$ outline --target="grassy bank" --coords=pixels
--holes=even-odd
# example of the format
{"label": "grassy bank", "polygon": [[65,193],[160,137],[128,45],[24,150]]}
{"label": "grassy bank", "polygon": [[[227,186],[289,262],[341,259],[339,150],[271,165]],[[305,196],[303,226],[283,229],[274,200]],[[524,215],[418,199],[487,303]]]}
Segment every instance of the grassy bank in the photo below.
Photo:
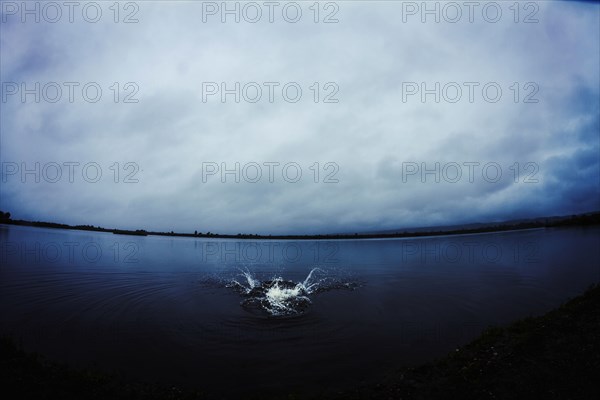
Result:
{"label": "grassy bank", "polygon": [[11,400],[24,399],[30,399],[41,400],[45,399],[68,400],[139,400],[143,399],[156,400],[174,400],[201,399],[205,398],[199,393],[185,392],[173,387],[153,385],[145,383],[124,381],[118,377],[91,370],[87,370],[71,368],[65,365],[49,361],[42,356],[34,353],[26,353],[19,348],[12,339],[4,337],[0,341],[0,369],[1,391],[9,396],[3,398]]}
{"label": "grassy bank", "polygon": [[436,362],[412,369],[398,370],[379,385],[361,387],[340,397],[351,399],[484,399],[583,399],[600,398],[600,382],[599,378],[600,364],[600,284],[560,307],[542,316],[520,320],[506,327],[488,329],[479,338]]}
{"label": "grassy bank", "polygon": [[[377,385],[362,386],[334,396],[342,399],[514,399],[518,398],[569,399],[588,399],[600,396],[600,385],[597,371],[600,371],[600,286],[596,286],[557,309],[539,317],[523,319],[503,328],[490,328],[474,341],[438,361],[417,368],[397,370]],[[0,341],[0,373],[3,392],[19,394],[9,398],[57,399],[203,399],[202,394],[183,391],[176,388],[124,381],[117,377],[86,370],[79,370],[49,361],[38,355],[24,352],[12,340],[5,338]],[[245,398],[261,398],[249,393]],[[281,396],[277,398],[297,398],[294,396]]]}

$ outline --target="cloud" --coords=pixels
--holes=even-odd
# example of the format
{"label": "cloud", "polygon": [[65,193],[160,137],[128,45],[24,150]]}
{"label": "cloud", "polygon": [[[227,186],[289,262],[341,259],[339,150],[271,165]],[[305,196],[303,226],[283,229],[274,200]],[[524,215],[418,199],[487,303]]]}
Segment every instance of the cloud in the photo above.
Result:
{"label": "cloud", "polygon": [[[599,44],[598,3],[540,2],[534,16],[539,23],[522,23],[531,10],[522,9],[515,24],[511,9],[502,4],[502,19],[490,24],[478,8],[471,23],[464,8],[460,22],[432,21],[433,16],[408,15],[400,2],[340,2],[335,24],[315,23],[313,11],[303,2],[301,21],[288,24],[277,9],[272,24],[263,18],[260,22],[221,23],[220,15],[211,15],[202,23],[202,2],[138,2],[137,23],[121,23],[131,10],[120,9],[119,24],[105,3],[100,22],[88,23],[76,12],[73,24],[64,19],[54,23],[21,23],[18,15],[4,13],[1,29],[3,100],[0,118],[2,174],[0,208],[20,218],[154,230],[277,233],[359,231],[576,213],[599,209]],[[218,94],[203,101],[202,84],[208,82],[225,83],[227,89],[247,85],[247,97],[254,96],[257,85],[263,91],[260,101],[252,103],[229,94],[223,104]],[[62,89],[62,99],[51,104],[52,86],[37,104],[32,93],[21,103],[21,93],[6,95],[11,81],[32,88],[55,81]],[[239,162],[239,184],[233,174],[202,176],[208,162],[231,169]],[[286,101],[282,89],[287,82],[302,88],[299,102]],[[13,166],[32,168],[39,162],[39,184],[33,172],[23,177],[11,173]],[[56,183],[48,182],[49,162],[62,166],[62,178]],[[283,166],[293,164],[301,167],[302,177],[296,182],[283,172]],[[261,166],[262,180],[252,184],[243,172],[252,173],[252,162]],[[98,165],[103,173],[98,182],[83,174],[86,164],[90,175]],[[405,83],[415,83],[420,92],[407,97]],[[68,162],[77,162],[72,183],[67,180]],[[268,162],[277,162],[272,183],[268,181]],[[422,103],[421,89],[435,89],[438,82],[439,94],[426,94]],[[503,94],[496,103],[488,100],[498,86]],[[460,165],[462,178],[453,183],[454,164]],[[98,86],[103,96],[96,102],[88,101]],[[68,82],[75,82],[73,103],[68,98]],[[271,103],[266,82],[276,82]],[[319,22],[335,9],[320,9]],[[502,176],[491,174],[498,165]]]}

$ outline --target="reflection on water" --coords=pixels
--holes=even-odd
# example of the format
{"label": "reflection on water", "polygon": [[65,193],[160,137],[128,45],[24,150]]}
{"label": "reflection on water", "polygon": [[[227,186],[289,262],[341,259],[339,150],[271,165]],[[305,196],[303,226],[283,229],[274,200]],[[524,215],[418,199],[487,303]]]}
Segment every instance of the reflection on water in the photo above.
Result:
{"label": "reflection on water", "polygon": [[484,327],[547,311],[600,279],[599,228],[546,229],[490,234],[404,239],[337,241],[246,241],[160,237],[141,237],[0,225],[0,332],[17,336],[28,350],[35,350],[58,360],[120,372],[125,375],[200,388],[215,395],[260,390],[276,392],[281,389],[316,392],[375,379],[392,367],[418,364],[440,356],[475,337]]}

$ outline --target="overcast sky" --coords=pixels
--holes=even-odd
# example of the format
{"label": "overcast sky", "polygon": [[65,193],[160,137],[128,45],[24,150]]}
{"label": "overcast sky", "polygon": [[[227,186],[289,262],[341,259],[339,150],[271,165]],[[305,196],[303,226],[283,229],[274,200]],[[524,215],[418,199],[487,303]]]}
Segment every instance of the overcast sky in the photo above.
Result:
{"label": "overcast sky", "polygon": [[[17,218],[135,229],[239,233],[301,233],[350,232],[579,213],[600,209],[599,7],[597,3],[548,2],[522,3],[517,13],[511,2],[481,3],[473,9],[439,4],[439,24],[434,14],[422,14],[421,2],[321,2],[317,15],[312,1],[272,6],[239,4],[240,23],[217,3],[149,1],[121,3],[117,14],[112,1],[70,8],[40,5],[39,16],[25,13],[20,2],[3,2],[1,30],[1,149],[2,172],[0,208]],[[238,162],[240,173],[221,174],[222,167],[235,171]],[[229,92],[222,103],[221,82]],[[236,81],[239,85],[239,103],[235,101]]]}

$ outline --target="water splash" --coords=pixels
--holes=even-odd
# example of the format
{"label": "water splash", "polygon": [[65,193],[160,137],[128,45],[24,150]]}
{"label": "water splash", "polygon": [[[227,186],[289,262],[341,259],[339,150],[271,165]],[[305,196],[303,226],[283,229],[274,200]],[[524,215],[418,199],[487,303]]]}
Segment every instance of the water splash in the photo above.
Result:
{"label": "water splash", "polygon": [[233,288],[240,292],[245,298],[241,303],[243,307],[261,310],[272,316],[285,316],[303,314],[311,304],[310,295],[318,292],[335,288],[352,288],[356,286],[351,283],[339,283],[326,276],[317,277],[318,273],[322,275],[326,272],[319,268],[313,268],[302,282],[295,282],[278,277],[263,281],[258,281],[249,270],[240,270],[239,279],[233,279],[225,286]]}

